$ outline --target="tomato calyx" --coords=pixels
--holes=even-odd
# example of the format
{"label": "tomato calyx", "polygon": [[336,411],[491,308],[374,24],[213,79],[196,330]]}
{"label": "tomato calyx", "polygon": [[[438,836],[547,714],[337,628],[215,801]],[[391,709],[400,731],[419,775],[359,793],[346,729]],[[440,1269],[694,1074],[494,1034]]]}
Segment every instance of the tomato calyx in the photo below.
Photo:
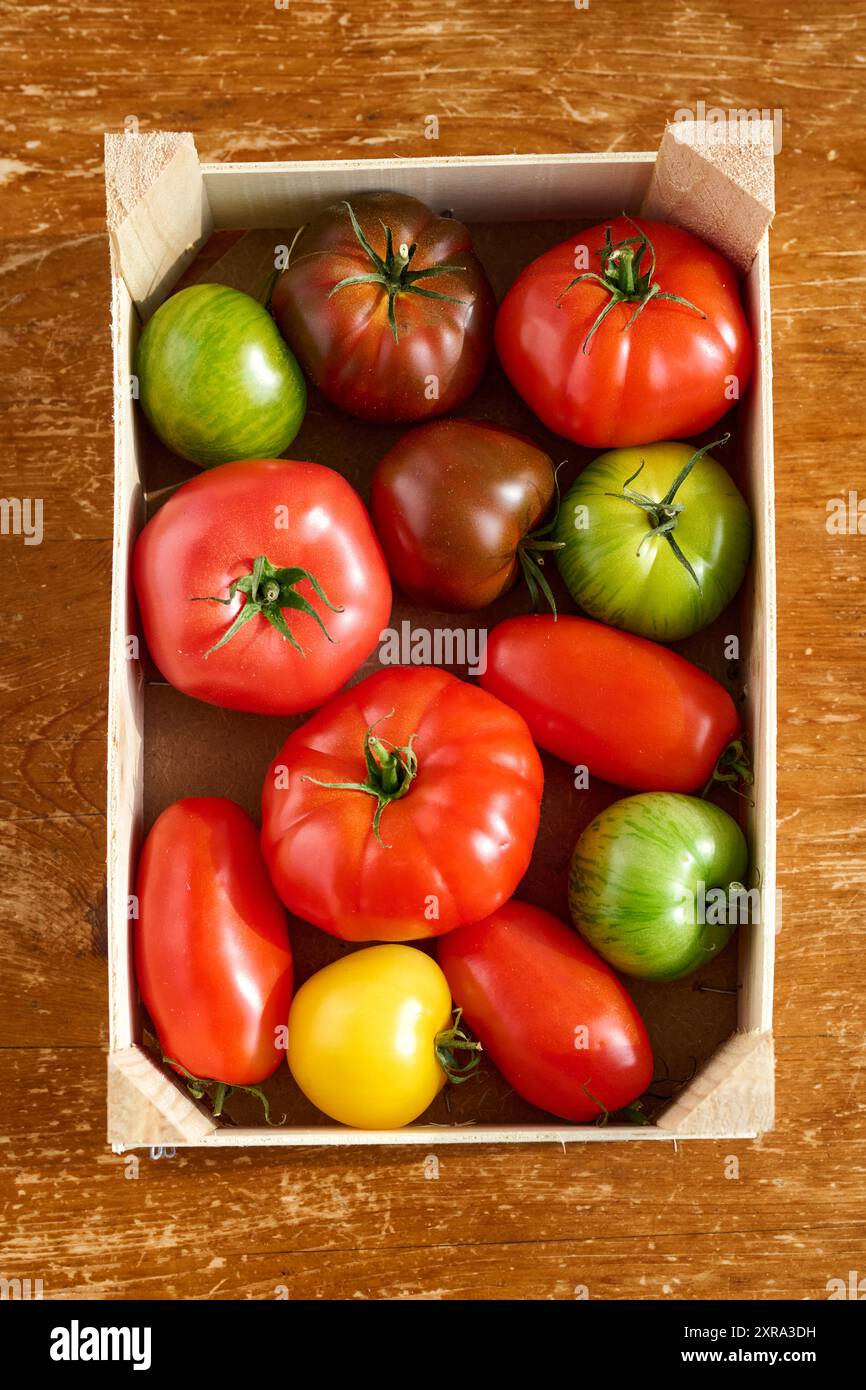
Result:
{"label": "tomato calyx", "polygon": [[333,642],[320,615],[306,598],[294,589],[304,579],[310,584],[318,598],[334,613],[343,612],[342,608],[331,603],[318,581],[308,570],[300,567],[275,568],[265,556],[258,556],[254,561],[252,571],[231,582],[226,599],[216,596],[190,596],[190,601],[213,602],[230,604],[238,592],[246,594],[246,602],[227,631],[204,655],[205,659],[228,643],[235,634],[250,621],[259,616],[263,616],[283,638],[289,641],[302,656],[306,654],[289,627],[282,612],[286,608],[306,613],[315,619],[328,641]]}
{"label": "tomato calyx", "polygon": [[720,754],[712,773],[701,793],[703,799],[719,784],[727,785],[739,795],[745,795],[739,791],[739,783],[754,784],[754,776],[748,751],[744,739],[740,738],[730,742]]}
{"label": "tomato calyx", "polygon": [[[481,1062],[482,1044],[470,1036],[460,1025],[463,1010],[458,1008],[454,1012],[451,1026],[437,1034],[434,1041],[436,1057],[446,1076],[449,1083],[456,1085],[461,1084],[469,1078]],[[454,1054],[460,1052],[469,1052],[470,1056],[464,1061],[460,1061]]]}
{"label": "tomato calyx", "polygon": [[556,552],[565,548],[566,542],[547,539],[557,526],[561,501],[558,479],[560,464],[554,472],[554,484],[556,496],[556,504],[552,519],[549,523],[526,534],[518,545],[517,553],[533,606],[533,612],[539,612],[542,594],[548,605],[555,620],[558,616],[554,594],[542,570],[546,552]]}
{"label": "tomato calyx", "polygon": [[621,493],[607,492],[605,496],[626,501],[646,512],[649,520],[650,528],[642,538],[636,552],[639,557],[646,541],[663,536],[667,541],[678,562],[685,568],[700,592],[701,584],[691,564],[679,546],[673,534],[680,516],[685,509],[684,504],[675,502],[676,494],[698,461],[711,450],[724,445],[731,436],[727,434],[721,438],[695,451],[673,482],[664,497],[657,501],[629,487],[646,466],[643,459],[637,470],[623,482]]}
{"label": "tomato calyx", "polygon": [[418,772],[418,761],[412,745],[416,735],[412,734],[407,745],[398,746],[374,734],[377,725],[394,714],[393,709],[367,728],[364,740],[364,757],[368,776],[366,782],[328,782],[306,775],[301,779],[316,785],[335,789],[358,791],[375,797],[377,802],[372,827],[376,838],[382,848],[391,848],[382,841],[380,831],[381,818],[387,806],[407,795]]}
{"label": "tomato calyx", "polygon": [[331,289],[328,298],[332,298],[337,292],[349,286],[366,283],[382,285],[388,294],[388,320],[395,343],[400,342],[395,309],[395,300],[399,294],[411,294],[424,298],[459,304],[468,302],[457,297],[420,287],[417,282],[422,279],[450,273],[458,273],[464,268],[450,265],[436,265],[413,271],[410,267],[418,243],[401,243],[395,250],[392,229],[382,223],[386,236],[386,250],[384,258],[378,255],[365,235],[349,202],[344,200],[355,235],[374,268],[372,272],[345,277]]}
{"label": "tomato calyx", "polygon": [[[285,1113],[278,1122],[271,1119],[268,1099],[260,1085],[234,1085],[209,1078],[196,1077],[175,1060],[163,1055],[163,1061],[185,1077],[187,1081],[187,1089],[196,1100],[202,1100],[206,1095],[211,1102],[213,1116],[218,1119],[222,1114],[224,1104],[229,1095],[234,1091],[239,1091],[255,1096],[262,1105],[266,1124],[274,1126],[284,1124],[286,1119]],[[210,1092],[210,1087],[214,1088],[212,1096]]]}
{"label": "tomato calyx", "polygon": [[[610,223],[605,227],[605,245],[597,252],[601,259],[601,274],[589,270],[574,278],[558,298],[557,305],[576,284],[588,280],[593,281],[610,294],[611,298],[598,315],[583,342],[582,351],[587,356],[590,342],[603,321],[619,302],[636,302],[637,306],[622,331],[629,329],[649,302],[656,300],[668,300],[693,310],[703,318],[707,317],[705,312],[681,296],[662,290],[658,282],[654,280],[656,261],[655,251],[649,236],[629,217],[625,217],[636,229],[636,235],[613,243]],[[648,249],[650,254],[650,265],[646,271],[641,271],[642,260]]]}
{"label": "tomato calyx", "polygon": [[634,1126],[648,1126],[651,1122],[646,1114],[641,1099],[637,1100],[615,1112],[611,1112],[589,1089],[588,1081],[579,1088],[592,1103],[598,1107],[599,1113],[594,1122],[597,1128],[605,1128],[610,1120]]}
{"label": "tomato calyx", "polygon": [[[624,1107],[616,1113],[616,1118],[626,1123],[634,1126],[645,1127],[652,1123],[645,1111],[642,1101],[638,1100]],[[602,1123],[598,1119],[597,1124]]]}

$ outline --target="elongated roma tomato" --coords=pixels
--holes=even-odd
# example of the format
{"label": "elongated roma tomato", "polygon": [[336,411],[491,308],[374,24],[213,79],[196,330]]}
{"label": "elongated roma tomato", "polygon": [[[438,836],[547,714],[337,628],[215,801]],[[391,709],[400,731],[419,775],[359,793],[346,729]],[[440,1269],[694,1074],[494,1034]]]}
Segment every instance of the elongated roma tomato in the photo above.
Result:
{"label": "elongated roma tomato", "polygon": [[316,463],[278,459],[232,462],[197,476],[175,491],[145,527],[136,544],[133,563],[136,592],[148,647],[164,678],[184,693],[223,707],[264,714],[290,714],[319,705],[341,687],[372,651],[391,611],[391,587],[385,561],[360,497],[340,474]]}
{"label": "elongated roma tomato", "polygon": [[653,1076],[653,1059],[647,1032],[635,1005],[609,966],[560,920],[545,911],[513,899],[488,918],[450,933],[437,944],[437,956],[468,1029],[480,1040],[486,1053],[519,1095],[540,1108],[571,1122],[591,1122],[632,1102],[646,1090]]}
{"label": "elongated roma tomato", "polygon": [[712,426],[742,394],[750,376],[753,352],[735,268],[702,240],[681,228],[649,220],[619,217],[577,233],[524,268],[500,307],[496,325],[496,346],[507,376],[540,419],[556,433],[589,447],[609,448],[691,437]]}
{"label": "elongated roma tomato", "polygon": [[536,742],[548,751],[602,779],[635,790],[693,791],[707,783],[721,754],[740,732],[740,720],[731,697],[717,681],[667,647],[583,618],[568,616],[555,618],[540,615],[507,619],[490,633],[487,645],[487,670],[481,677],[483,687],[523,715]]}
{"label": "elongated roma tomato", "polygon": [[511,896],[529,863],[538,827],[543,778],[540,760],[523,719],[491,695],[434,667],[394,667],[378,673],[341,694],[290,735],[267,774],[263,790],[262,847],[277,892],[291,911],[338,937],[358,941],[396,941],[435,936],[488,914]]}
{"label": "elongated roma tomato", "polygon": [[183,799],[167,808],[158,818],[144,843],[136,879],[140,913],[135,929],[135,957],[138,986],[165,1055],[195,1077],[237,1086],[251,1086],[273,1074],[283,1057],[277,1030],[285,1025],[292,995],[292,955],[284,911],[270,883],[260,852],[256,827],[240,806],[224,798],[203,797]]}
{"label": "elongated roma tomato", "polygon": [[478,1047],[452,1026],[451,998],[445,976],[432,957],[410,946],[386,944],[354,952],[319,970],[302,985],[293,1001],[289,1022],[288,1064],[300,1089],[321,1110],[336,1121],[360,1128],[391,1129],[408,1124],[428,1108],[450,1076],[464,1075],[475,1063],[462,1049]]}

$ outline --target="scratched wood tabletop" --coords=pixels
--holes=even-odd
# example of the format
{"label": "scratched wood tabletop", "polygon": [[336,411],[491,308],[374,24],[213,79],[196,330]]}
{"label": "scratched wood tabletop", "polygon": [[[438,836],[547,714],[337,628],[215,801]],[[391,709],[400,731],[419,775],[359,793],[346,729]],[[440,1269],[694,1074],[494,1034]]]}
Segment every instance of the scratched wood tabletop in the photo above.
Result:
{"label": "scratched wood tabletop", "polygon": [[[683,1298],[826,1299],[828,1280],[866,1274],[866,965],[864,959],[866,756],[864,717],[866,535],[828,531],[828,501],[865,488],[863,374],[866,31],[850,0],[690,0],[593,0],[583,9],[570,0],[290,0],[284,9],[269,1],[36,5],[22,0],[5,11],[0,68],[0,304],[2,308],[2,494],[44,499],[44,543],[0,536],[0,818],[2,1007],[0,1011],[0,1277],[42,1279],[45,1298],[341,1298]],[[783,123],[772,243],[779,567],[779,869],[783,897],[775,1008],[778,1128],[758,1142],[443,1148],[438,1169],[412,1148],[177,1153],[173,1159],[115,1157],[105,1146],[106,971],[104,890],[106,673],[112,516],[112,431],[107,249],[102,174],[102,135],[136,116],[140,129],[192,129],[204,161],[655,149],[673,113],[703,100],[710,106],[780,109]]]}

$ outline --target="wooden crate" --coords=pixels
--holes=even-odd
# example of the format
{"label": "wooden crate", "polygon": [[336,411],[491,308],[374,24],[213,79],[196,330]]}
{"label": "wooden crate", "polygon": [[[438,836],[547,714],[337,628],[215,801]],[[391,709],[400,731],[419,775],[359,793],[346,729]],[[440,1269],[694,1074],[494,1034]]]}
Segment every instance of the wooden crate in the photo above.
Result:
{"label": "wooden crate", "polygon": [[[681,127],[668,127],[658,153],[200,165],[191,135],[171,133],[107,137],[106,175],[111,253],[115,413],[115,494],[108,763],[108,909],[110,988],[107,1133],[115,1150],[154,1145],[414,1144],[655,1140],[751,1137],[773,1126],[772,990],[775,913],[775,618],[769,271],[767,230],[772,213],[772,156],[758,146],[736,149],[685,141]],[[139,635],[130,575],[131,548],[146,516],[146,496],[197,471],[161,450],[141,419],[131,388],[132,360],[140,327],[177,284],[216,231],[241,228],[250,233],[205,275],[249,288],[250,258],[276,243],[270,229],[293,229],[334,199],[377,189],[400,189],[473,225],[484,264],[496,263],[500,293],[520,266],[575,228],[625,210],[678,222],[713,242],[739,266],[756,347],[755,376],[737,413],[738,479],[752,507],[756,533],[752,565],[739,606],[744,720],[754,749],[755,783],[746,823],[752,858],[752,882],[762,889],[761,924],[739,930],[736,1000],[726,991],[706,993],[695,1003],[691,981],[648,987],[628,982],[642,1009],[675,1031],[679,1060],[693,1047],[698,1070],[646,1127],[567,1125],[517,1102],[502,1085],[470,1096],[450,1115],[443,1109],[400,1132],[363,1132],[335,1126],[306,1106],[283,1068],[291,1122],[276,1128],[257,1126],[252,1111],[218,1123],[142,1045],[140,1012],[132,966],[130,915],[136,859],[145,828],[166,802],[185,794],[224,794],[251,803],[250,777],[261,777],[289,724],[216,711],[149,679],[145,655],[130,638]],[[344,445],[362,473],[384,449],[375,429],[323,410],[293,447],[293,455],[339,466],[328,452]],[[308,971],[345,948],[309,927],[300,927]],[[219,776],[203,754],[227,729],[232,733]],[[495,416],[496,406],[483,389],[462,413]],[[517,420],[541,440],[545,434],[510,393]],[[569,851],[580,826],[560,826]],[[539,872],[555,879],[559,864],[548,858]],[[701,661],[707,650],[699,644],[681,648]],[[532,898],[547,907],[543,880]]]}

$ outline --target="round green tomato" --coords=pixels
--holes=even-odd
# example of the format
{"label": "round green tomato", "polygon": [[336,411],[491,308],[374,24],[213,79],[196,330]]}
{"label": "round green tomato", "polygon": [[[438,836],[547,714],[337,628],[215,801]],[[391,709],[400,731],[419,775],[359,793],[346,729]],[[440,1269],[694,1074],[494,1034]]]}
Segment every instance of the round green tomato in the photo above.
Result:
{"label": "round green tomato", "polygon": [[674,793],[652,792],[625,798],[609,806],[581,834],[572,857],[569,881],[569,904],[574,923],[586,941],[615,968],[638,979],[669,980],[685,976],[714,957],[726,945],[747,901],[742,886],[748,863],[747,845],[739,826],[723,809],[697,798]]}
{"label": "round green tomato", "polygon": [[707,626],[730,603],[744,577],[751,546],[751,519],[747,505],[728,473],[712,456],[687,444],[665,442],[607,452],[586,467],[563,499],[554,538],[565,544],[556,559],[565,582],[580,607],[593,618],[657,641],[677,641]]}
{"label": "round green tomato", "polygon": [[138,378],[140,402],[154,430],[169,448],[186,459],[207,467],[246,458],[275,458],[293,441],[301,425],[306,407],[306,388],[301,371],[269,313],[252,296],[219,284],[197,284],[166,299],[146,325],[139,341],[134,370]]}

